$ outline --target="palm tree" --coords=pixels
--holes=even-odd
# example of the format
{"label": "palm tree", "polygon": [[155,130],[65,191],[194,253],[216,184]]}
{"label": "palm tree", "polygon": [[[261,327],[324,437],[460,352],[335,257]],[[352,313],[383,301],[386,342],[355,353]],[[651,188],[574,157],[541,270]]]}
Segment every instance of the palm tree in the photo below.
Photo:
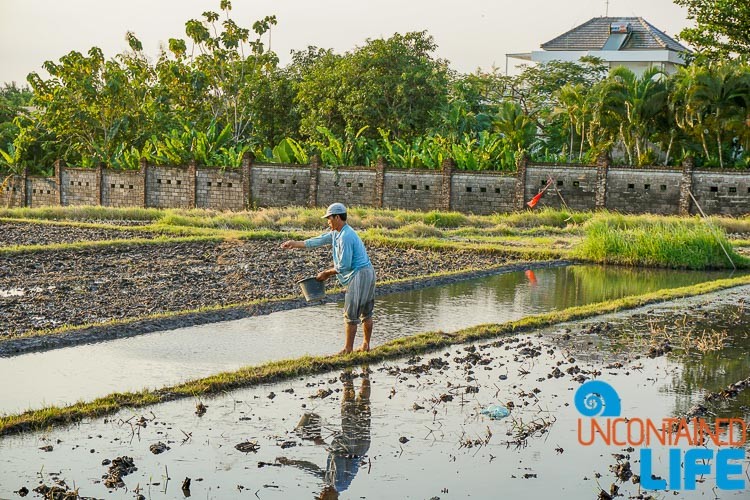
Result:
{"label": "palm tree", "polygon": [[586,128],[586,123],[588,111],[587,91],[583,84],[567,84],[559,89],[557,96],[560,106],[554,111],[558,114],[565,114],[568,118],[570,129],[570,150],[569,159],[572,160],[574,149],[574,136],[576,132],[580,135],[579,162],[582,158]]}
{"label": "palm tree", "polygon": [[699,139],[707,160],[711,159],[707,137],[712,137],[715,142],[719,167],[724,168],[724,151],[727,139],[747,136],[748,107],[750,103],[750,72],[737,62],[725,61],[702,66],[693,66],[680,71],[676,77],[676,90],[672,98],[678,126],[687,131]]}
{"label": "palm tree", "polygon": [[608,79],[611,85],[611,89],[622,99],[622,126],[620,130],[621,139],[631,160],[633,149],[639,165],[647,158],[646,151],[657,130],[658,119],[667,111],[667,97],[666,74],[658,68],[651,68],[638,78],[631,70],[624,67],[617,67],[611,71]]}

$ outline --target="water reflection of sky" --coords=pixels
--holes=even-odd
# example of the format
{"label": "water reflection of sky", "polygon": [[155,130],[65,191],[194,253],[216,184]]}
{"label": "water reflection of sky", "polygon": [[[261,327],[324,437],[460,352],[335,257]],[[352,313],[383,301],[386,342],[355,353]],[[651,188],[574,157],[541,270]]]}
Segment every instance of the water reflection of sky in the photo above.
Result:
{"label": "water reflection of sky", "polygon": [[[8,413],[52,404],[59,405],[90,399],[113,392],[159,387],[271,360],[335,352],[341,348],[343,325],[341,304],[328,303],[321,305],[267,315],[155,333],[101,343],[0,359],[0,380],[13,381],[0,387],[0,412]],[[451,331],[478,324],[510,321],[529,315],[664,288],[682,286],[723,276],[717,273],[646,270],[592,266],[571,266],[562,268],[535,269],[533,273],[515,272],[425,289],[377,297],[374,345],[396,338],[434,330]]]}

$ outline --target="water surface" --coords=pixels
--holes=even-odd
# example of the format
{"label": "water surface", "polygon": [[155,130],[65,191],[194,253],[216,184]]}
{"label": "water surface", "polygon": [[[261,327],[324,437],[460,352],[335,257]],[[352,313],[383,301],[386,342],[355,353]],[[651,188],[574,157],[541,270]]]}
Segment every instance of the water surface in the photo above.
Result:
{"label": "water surface", "polygon": [[[338,499],[421,498],[461,499],[470,498],[597,498],[601,489],[608,491],[614,483],[626,499],[645,492],[659,498],[748,498],[748,460],[741,462],[745,488],[739,491],[718,491],[713,472],[702,477],[695,491],[644,492],[637,483],[617,481],[610,467],[628,460],[634,474],[641,474],[640,449],[603,445],[581,446],[576,439],[578,414],[572,399],[581,382],[575,376],[596,377],[613,385],[622,401],[622,417],[657,420],[680,415],[686,408],[704,401],[704,395],[750,375],[747,353],[750,349],[750,313],[742,305],[750,286],[551,327],[538,332],[478,344],[454,346],[413,359],[394,360],[369,367],[357,369],[353,380],[334,372],[228,392],[201,401],[209,408],[202,418],[195,414],[196,401],[189,398],[84,422],[78,425],[0,439],[0,497],[14,497],[13,490],[59,479],[88,497],[133,498],[135,488],[151,499],[184,498],[180,486],[186,477],[192,478],[191,495],[196,498],[315,498],[323,491]],[[682,351],[676,336],[672,353],[652,358],[644,355],[663,326],[680,336],[725,332],[724,340],[714,352]],[[100,482],[108,467],[101,462],[125,455],[133,458],[138,470],[124,477],[126,487],[110,491]],[[710,417],[750,418],[750,389],[729,400],[707,405]],[[293,431],[299,419],[310,411],[320,416],[319,443],[304,439]],[[345,436],[355,436],[362,458],[332,459],[331,449]],[[479,413],[486,405],[514,403],[510,418],[494,421]],[[665,449],[658,448],[653,474],[668,477]],[[234,445],[253,440],[260,446],[257,452],[241,453]],[[544,429],[519,440],[518,432],[536,423]],[[148,449],[160,441],[171,448],[158,456]],[[412,372],[413,368],[431,362],[434,369]],[[332,391],[325,398],[315,397],[321,390]],[[554,377],[556,368],[565,374]]]}
{"label": "water surface", "polygon": [[[343,345],[343,303],[327,303],[320,305],[237,320],[207,324],[116,340],[0,359],[0,380],[7,381],[0,389],[0,413],[11,413],[44,406],[69,404],[79,400],[88,400],[114,392],[156,388],[268,361],[337,352]],[[678,287],[723,277],[727,273],[656,270],[592,266],[569,266],[513,272],[414,291],[384,295],[376,299],[374,346],[390,340],[423,332],[440,330],[448,332],[483,323],[501,323],[540,313],[673,287]]]}

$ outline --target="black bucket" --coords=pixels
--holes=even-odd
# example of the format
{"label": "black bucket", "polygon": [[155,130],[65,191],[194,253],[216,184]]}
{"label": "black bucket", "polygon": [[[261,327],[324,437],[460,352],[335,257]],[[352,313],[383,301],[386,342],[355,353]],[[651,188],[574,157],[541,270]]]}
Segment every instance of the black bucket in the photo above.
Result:
{"label": "black bucket", "polygon": [[311,301],[321,300],[325,298],[325,287],[324,282],[318,280],[314,277],[308,277],[297,282],[301,288],[306,301],[310,302]]}

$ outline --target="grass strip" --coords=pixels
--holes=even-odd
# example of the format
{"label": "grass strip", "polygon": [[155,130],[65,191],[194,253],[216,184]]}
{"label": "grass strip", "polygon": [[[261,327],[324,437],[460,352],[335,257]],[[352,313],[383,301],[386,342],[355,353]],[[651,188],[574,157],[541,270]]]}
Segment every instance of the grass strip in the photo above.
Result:
{"label": "grass strip", "polygon": [[[76,220],[116,220],[161,221],[168,225],[243,230],[263,228],[275,229],[290,228],[313,230],[324,228],[320,216],[325,207],[274,207],[255,210],[231,212],[208,209],[169,209],[126,207],[78,206],[52,206],[48,207],[0,208],[0,217],[10,217],[27,219]],[[517,230],[540,228],[548,231],[553,229],[577,231],[579,226],[596,216],[617,214],[605,210],[595,211],[573,211],[549,208],[495,214],[483,216],[433,210],[428,212],[354,206],[349,208],[350,221],[353,227],[362,229],[373,228],[395,229],[417,223],[448,230],[506,230],[510,228]],[[750,234],[750,216],[738,217],[712,216],[710,220],[729,234]],[[665,216],[653,215],[630,215],[629,218],[648,224]],[[697,219],[699,217],[680,217],[684,220]]]}
{"label": "grass strip", "polygon": [[557,249],[499,245],[495,244],[453,241],[447,241],[435,238],[395,238],[365,231],[361,235],[364,242],[372,244],[407,249],[417,249],[439,251],[448,251],[452,250],[467,251],[495,255],[501,255],[533,260],[543,260],[568,258],[570,251],[563,249]]}
{"label": "grass strip", "polygon": [[498,324],[485,324],[463,329],[453,333],[429,332],[391,341],[367,353],[327,356],[306,356],[301,358],[275,361],[215,375],[165,388],[112,394],[89,402],[82,401],[65,407],[51,407],[0,417],[0,435],[43,429],[53,426],[78,422],[84,419],[107,415],[126,408],[134,409],[157,403],[188,397],[206,396],[238,388],[284,380],[294,377],[307,376],[367,363],[371,363],[434,351],[451,345],[494,338],[499,336],[524,332],[561,323],[643,306],[648,304],[702,294],[737,286],[750,284],[750,275],[737,278],[726,279],[669,290],[665,290],[531,316],[519,320]]}

